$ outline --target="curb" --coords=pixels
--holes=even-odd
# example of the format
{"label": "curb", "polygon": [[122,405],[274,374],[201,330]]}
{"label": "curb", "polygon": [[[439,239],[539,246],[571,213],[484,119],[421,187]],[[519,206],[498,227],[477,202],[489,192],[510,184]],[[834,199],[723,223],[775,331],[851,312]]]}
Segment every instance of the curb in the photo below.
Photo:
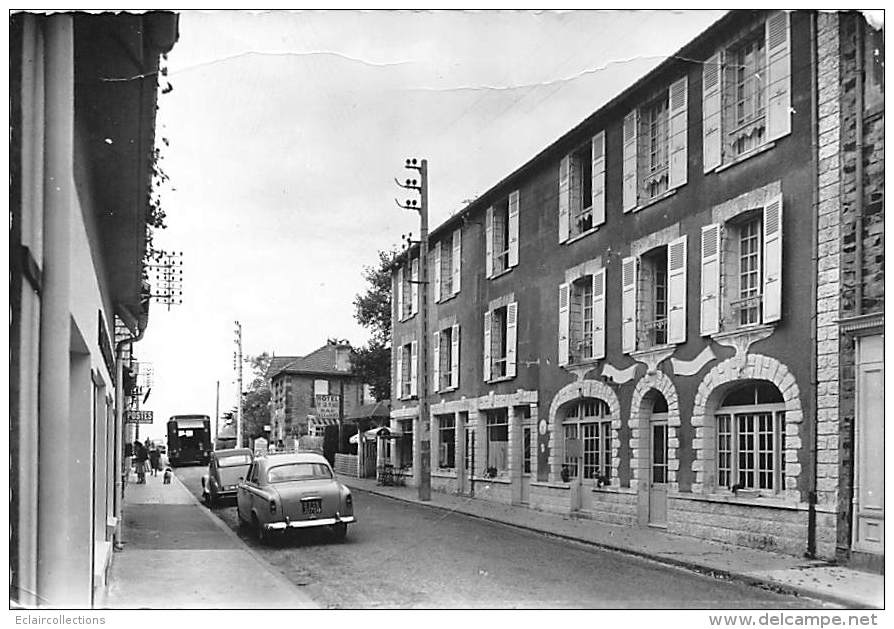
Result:
{"label": "curb", "polygon": [[403,502],[443,511],[452,511],[470,517],[552,537],[584,544],[606,550],[620,553],[660,564],[688,570],[703,575],[726,580],[739,582],[751,586],[770,590],[780,594],[788,594],[819,601],[827,602],[853,609],[867,609],[863,602],[831,594],[821,594],[809,589],[724,569],[708,567],[698,563],[685,560],[648,554],[634,549],[583,539],[573,536],[515,523],[432,503],[423,502],[353,485],[352,490],[360,491]]}
{"label": "curb", "polygon": [[322,609],[317,602],[313,600],[300,590],[281,573],[275,570],[253,549],[248,545],[218,517],[199,501],[174,473],[173,478],[183,491],[187,493],[193,504],[216,526],[232,539],[238,542],[244,551],[265,571],[271,575],[283,585],[294,591],[299,599],[303,599],[311,605],[307,608],[316,609]]}

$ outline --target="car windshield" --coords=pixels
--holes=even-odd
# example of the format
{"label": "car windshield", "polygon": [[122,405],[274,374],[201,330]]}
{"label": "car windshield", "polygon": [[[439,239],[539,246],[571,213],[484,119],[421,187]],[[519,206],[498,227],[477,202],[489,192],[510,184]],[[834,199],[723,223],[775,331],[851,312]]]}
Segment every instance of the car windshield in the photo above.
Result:
{"label": "car windshield", "polygon": [[221,467],[229,467],[234,466],[247,465],[251,463],[251,456],[246,453],[242,454],[236,454],[218,457],[218,465]]}
{"label": "car windshield", "polygon": [[306,463],[294,463],[272,467],[267,471],[268,482],[274,483],[314,479],[328,479],[332,477],[330,469],[327,465],[320,463],[304,462]]}

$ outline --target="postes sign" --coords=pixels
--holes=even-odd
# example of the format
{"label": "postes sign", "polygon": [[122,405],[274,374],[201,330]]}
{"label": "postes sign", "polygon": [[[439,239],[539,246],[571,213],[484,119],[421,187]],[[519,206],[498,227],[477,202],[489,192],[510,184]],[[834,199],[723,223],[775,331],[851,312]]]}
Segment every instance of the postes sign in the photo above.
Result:
{"label": "postes sign", "polygon": [[137,410],[127,410],[124,414],[124,419],[126,423],[149,424],[153,423],[153,411]]}

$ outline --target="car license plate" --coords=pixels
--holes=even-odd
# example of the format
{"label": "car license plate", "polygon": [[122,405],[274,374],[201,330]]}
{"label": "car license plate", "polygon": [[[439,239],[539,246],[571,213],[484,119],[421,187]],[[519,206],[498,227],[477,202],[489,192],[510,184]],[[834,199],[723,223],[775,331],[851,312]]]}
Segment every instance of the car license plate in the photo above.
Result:
{"label": "car license plate", "polygon": [[302,513],[306,515],[313,515],[320,514],[322,510],[321,504],[321,500],[306,500],[302,502]]}

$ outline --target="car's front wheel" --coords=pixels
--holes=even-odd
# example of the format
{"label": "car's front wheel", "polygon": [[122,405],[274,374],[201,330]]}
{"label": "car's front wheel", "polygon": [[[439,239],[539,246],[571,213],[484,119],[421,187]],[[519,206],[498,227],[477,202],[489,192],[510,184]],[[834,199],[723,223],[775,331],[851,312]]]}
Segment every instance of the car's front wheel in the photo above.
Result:
{"label": "car's front wheel", "polygon": [[339,541],[343,541],[346,537],[347,531],[347,524],[343,523],[340,523],[332,525],[331,529],[335,538]]}

